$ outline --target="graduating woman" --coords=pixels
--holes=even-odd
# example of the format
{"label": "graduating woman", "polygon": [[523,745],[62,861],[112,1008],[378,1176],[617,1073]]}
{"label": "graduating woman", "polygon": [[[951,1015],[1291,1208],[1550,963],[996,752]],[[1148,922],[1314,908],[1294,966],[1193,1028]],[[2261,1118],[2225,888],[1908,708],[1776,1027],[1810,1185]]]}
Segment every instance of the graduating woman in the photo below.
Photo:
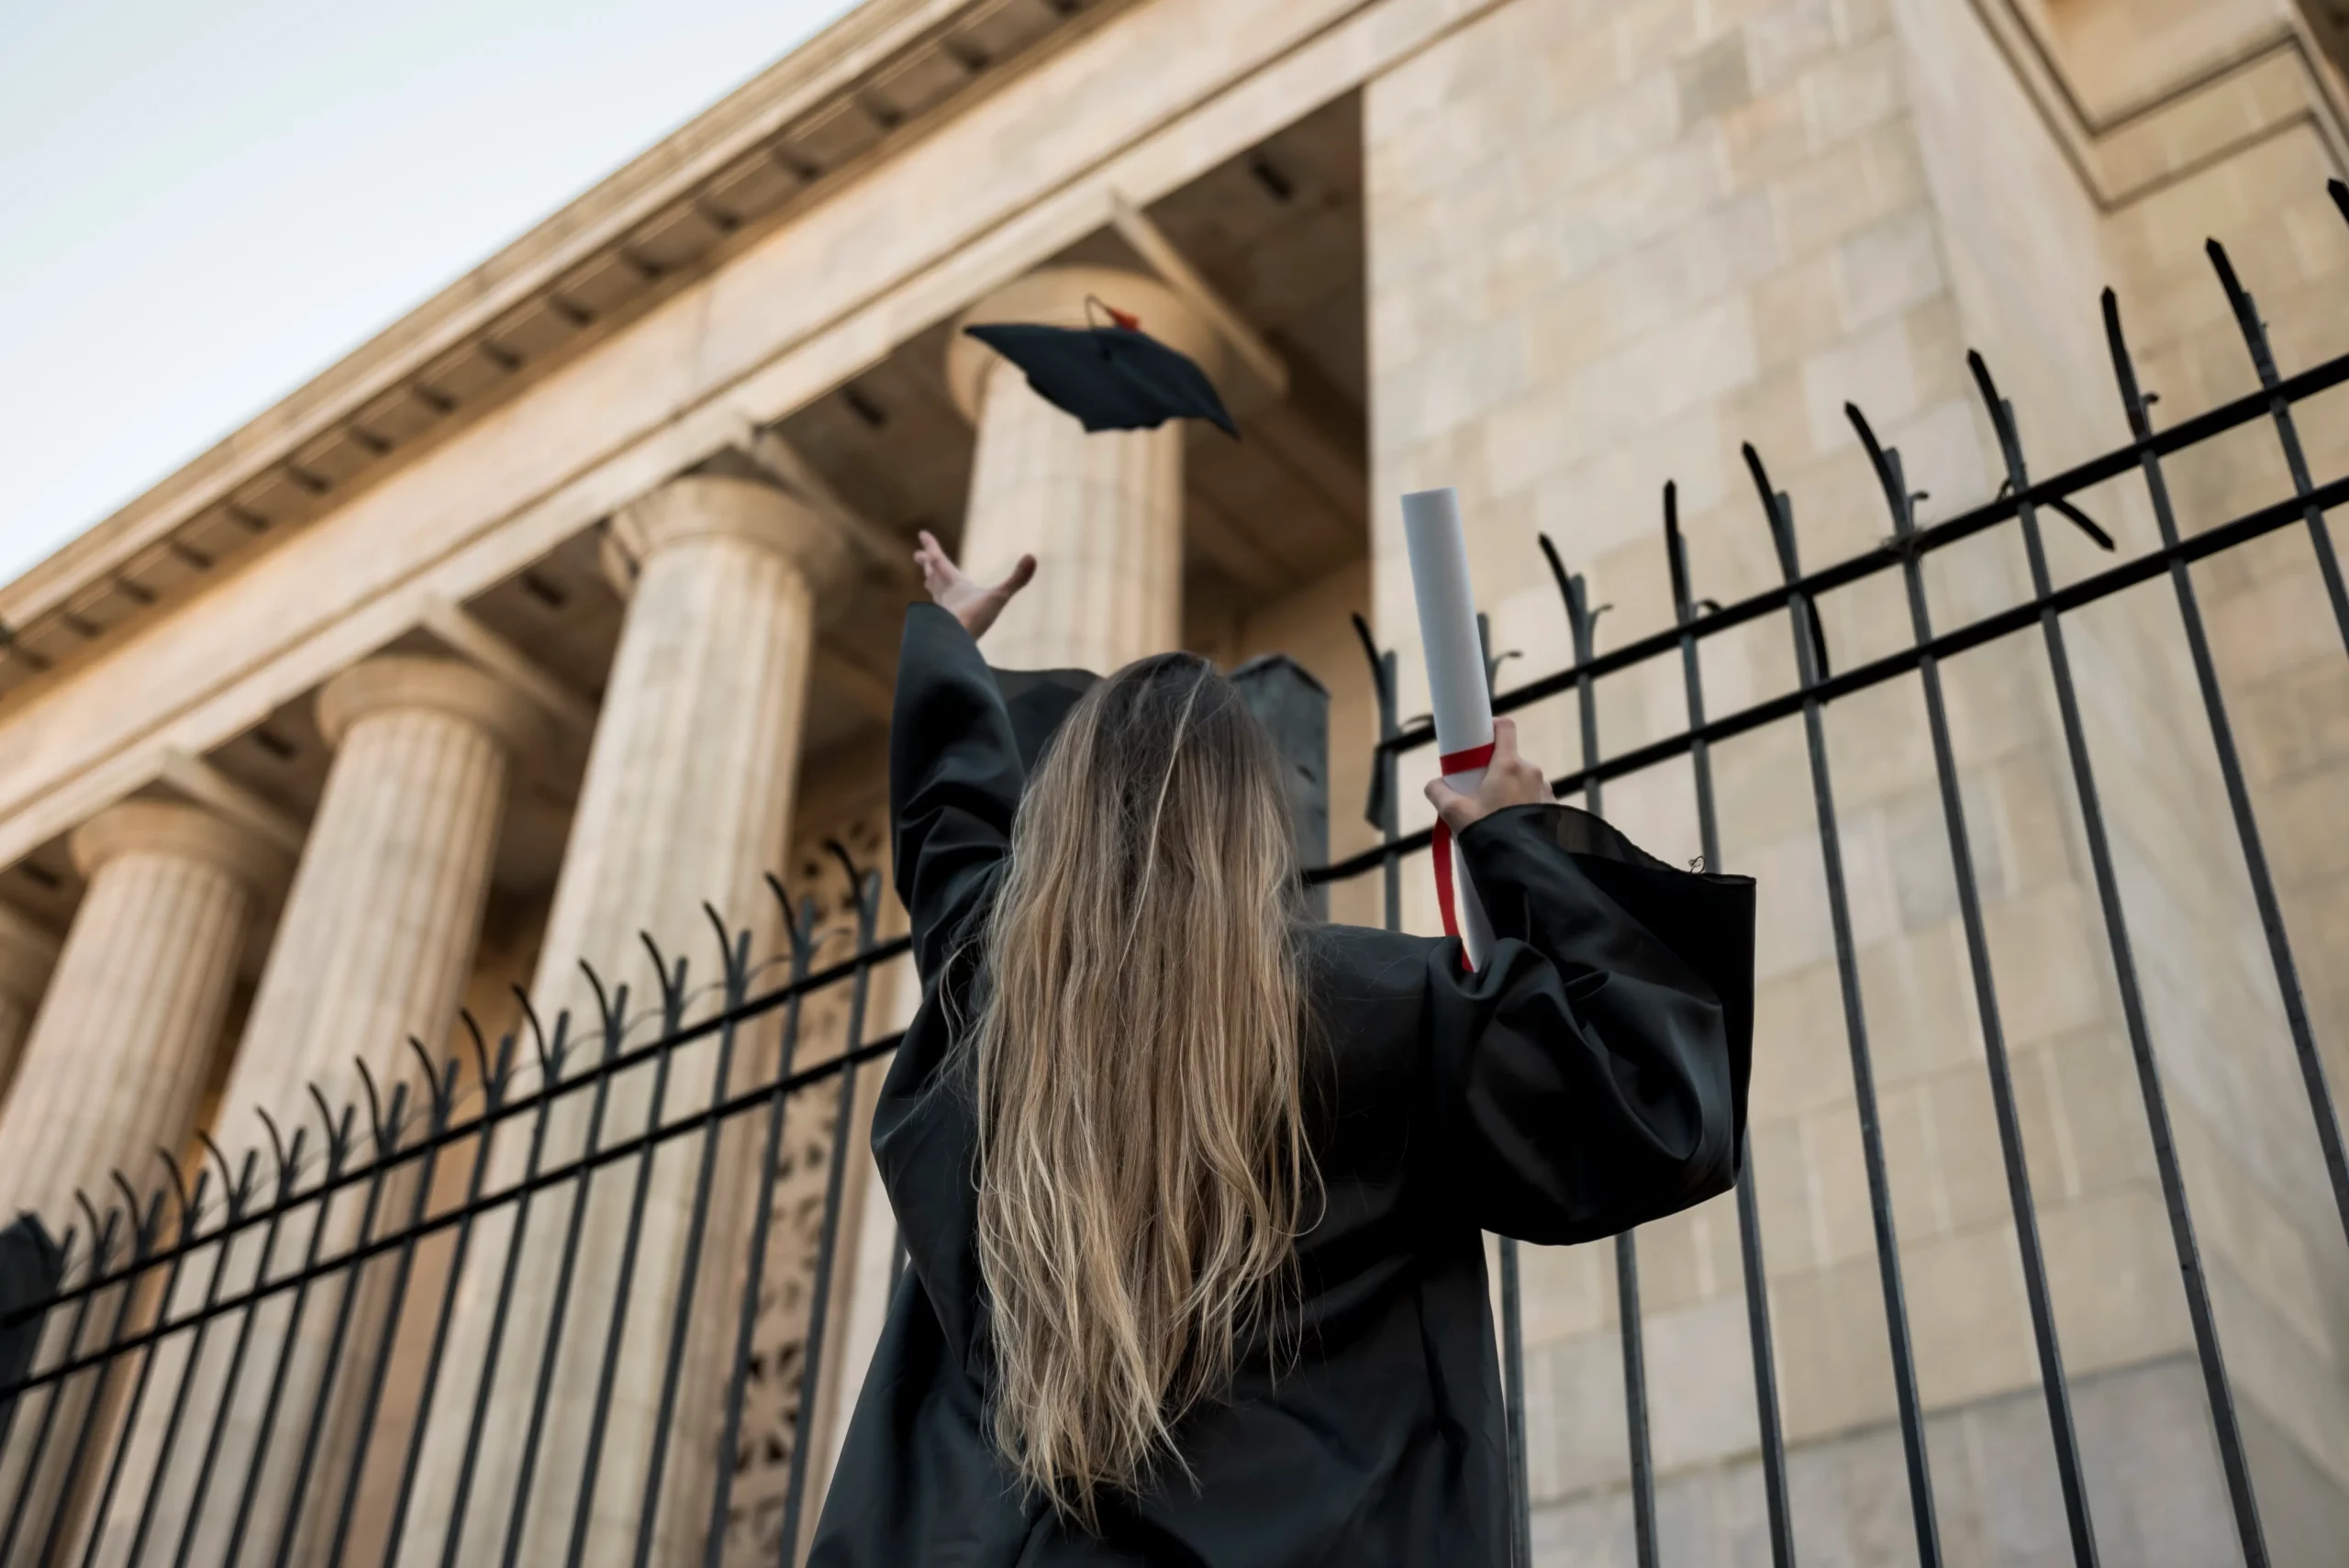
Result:
{"label": "graduating woman", "polygon": [[927,989],[881,1092],[872,1141],[908,1255],[828,1496],[810,1562],[819,1568],[1165,1564],[1245,1568],[1502,1565],[1508,1538],[1501,1398],[1482,1232],[1553,1245],[1600,1239],[1730,1191],[1741,1163],[1751,1027],[1753,884],[1667,868],[1596,818],[1556,804],[1503,718],[1480,793],[1428,792],[1454,833],[1498,938],[1482,972],[1467,972],[1459,941],[1313,922],[1305,916],[1281,774],[1270,744],[1233,687],[1197,656],[1152,656],[1100,679],[991,672],[975,642],[1034,565],[991,589],[971,583],[926,534],[918,559],[935,602],[907,612],[889,761],[896,881]]}

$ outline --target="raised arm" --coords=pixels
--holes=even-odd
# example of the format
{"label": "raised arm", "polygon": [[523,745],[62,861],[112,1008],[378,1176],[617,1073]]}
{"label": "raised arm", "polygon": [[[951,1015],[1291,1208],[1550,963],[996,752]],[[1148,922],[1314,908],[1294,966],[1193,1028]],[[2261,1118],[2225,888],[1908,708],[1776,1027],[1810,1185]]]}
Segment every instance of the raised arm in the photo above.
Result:
{"label": "raised arm", "polygon": [[1428,1177],[1441,1186],[1443,1207],[1482,1229],[1547,1245],[1590,1240],[1687,1207],[1730,1189],[1742,1162],[1751,1049],[1753,888],[1751,879],[1683,873],[1653,859],[1596,817],[1553,804],[1508,806],[1471,820],[1457,840],[1498,940],[1483,973],[1461,973],[1455,943],[1442,943],[1428,968],[1427,1049],[1433,1073],[1438,1136]]}
{"label": "raised arm", "polygon": [[935,974],[1007,849],[1024,782],[1023,771],[1000,691],[970,635],[952,614],[937,605],[916,605],[907,610],[890,729],[889,778],[896,885],[909,914],[916,962],[924,975]]}
{"label": "raised arm", "polygon": [[977,583],[961,570],[933,535],[922,529],[914,560],[933,604],[909,609],[904,630],[890,731],[890,801],[896,887],[910,915],[917,963],[924,974],[932,974],[1008,843],[1026,772],[1000,688],[974,645],[1035,572],[1033,557],[1022,557],[1008,578],[990,587]]}

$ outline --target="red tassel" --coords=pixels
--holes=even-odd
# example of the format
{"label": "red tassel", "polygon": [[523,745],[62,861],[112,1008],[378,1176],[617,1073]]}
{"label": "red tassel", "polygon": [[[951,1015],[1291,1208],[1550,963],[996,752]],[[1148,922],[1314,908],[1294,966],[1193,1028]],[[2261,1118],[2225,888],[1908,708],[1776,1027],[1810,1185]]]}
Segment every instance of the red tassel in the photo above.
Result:
{"label": "red tassel", "polygon": [[[1453,836],[1449,826],[1440,816],[1432,835],[1433,867],[1444,934],[1456,939],[1460,934],[1455,903],[1453,855]],[[1488,766],[1495,749],[1492,742],[1482,746],[1439,757],[1439,773],[1446,775]],[[1462,957],[1464,970],[1474,971],[1464,943]]]}

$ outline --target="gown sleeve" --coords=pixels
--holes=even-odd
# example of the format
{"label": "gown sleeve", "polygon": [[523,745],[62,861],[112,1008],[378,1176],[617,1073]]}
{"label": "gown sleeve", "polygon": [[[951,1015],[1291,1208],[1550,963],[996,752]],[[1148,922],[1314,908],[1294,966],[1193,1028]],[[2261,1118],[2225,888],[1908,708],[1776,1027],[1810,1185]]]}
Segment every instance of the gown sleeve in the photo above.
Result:
{"label": "gown sleeve", "polygon": [[1428,966],[1426,1018],[1437,1132],[1432,1177],[1440,1210],[1529,1243],[1561,1244],[1595,1240],[1691,1207],[1731,1188],[1742,1163],[1752,1034],[1753,884],[1750,878],[1683,873],[1648,856],[1598,819],[1564,806],[1529,806],[1500,810],[1471,826],[1457,840],[1497,938],[1483,972],[1465,973],[1456,941],[1436,944]]}
{"label": "gown sleeve", "polygon": [[903,635],[890,732],[889,780],[896,888],[910,917],[915,955],[922,974],[935,974],[983,897],[993,869],[1008,850],[1012,822],[1029,774],[1053,732],[1097,677],[1081,670],[1020,672],[995,670],[982,660],[975,642],[952,614],[934,605],[909,606]]}
{"label": "gown sleeve", "polygon": [[923,975],[937,975],[981,902],[1008,846],[1025,777],[1002,695],[970,635],[952,615],[933,604],[910,606],[904,627],[890,730],[889,781],[896,887],[909,917],[914,955]]}

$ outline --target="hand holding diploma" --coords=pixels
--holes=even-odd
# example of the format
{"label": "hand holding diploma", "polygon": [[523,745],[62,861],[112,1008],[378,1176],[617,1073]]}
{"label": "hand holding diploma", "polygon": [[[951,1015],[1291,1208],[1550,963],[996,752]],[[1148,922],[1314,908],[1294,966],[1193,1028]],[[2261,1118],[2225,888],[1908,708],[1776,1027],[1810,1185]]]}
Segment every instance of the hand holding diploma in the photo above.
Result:
{"label": "hand holding diploma", "polygon": [[1424,792],[1443,822],[1455,837],[1475,822],[1496,811],[1520,805],[1549,804],[1555,797],[1542,769],[1519,755],[1515,722],[1507,717],[1494,718],[1493,753],[1474,793],[1464,793],[1441,777],[1429,781]]}

